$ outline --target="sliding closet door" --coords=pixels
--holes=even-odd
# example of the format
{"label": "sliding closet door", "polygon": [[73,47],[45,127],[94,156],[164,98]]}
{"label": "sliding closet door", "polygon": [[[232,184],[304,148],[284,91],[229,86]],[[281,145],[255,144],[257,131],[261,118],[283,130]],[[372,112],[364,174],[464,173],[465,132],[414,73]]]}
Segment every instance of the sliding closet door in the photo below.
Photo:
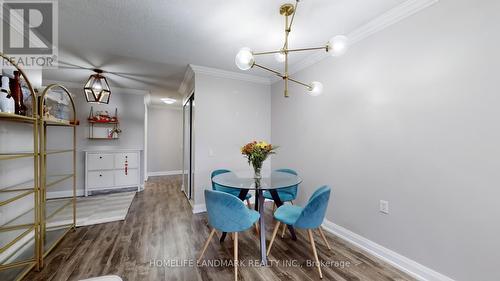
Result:
{"label": "sliding closet door", "polygon": [[194,171],[193,164],[193,159],[194,155],[193,150],[193,130],[194,112],[193,108],[194,104],[194,93],[186,102],[183,107],[183,118],[184,122],[183,129],[183,190],[186,195],[188,199],[192,199],[193,193],[193,175]]}

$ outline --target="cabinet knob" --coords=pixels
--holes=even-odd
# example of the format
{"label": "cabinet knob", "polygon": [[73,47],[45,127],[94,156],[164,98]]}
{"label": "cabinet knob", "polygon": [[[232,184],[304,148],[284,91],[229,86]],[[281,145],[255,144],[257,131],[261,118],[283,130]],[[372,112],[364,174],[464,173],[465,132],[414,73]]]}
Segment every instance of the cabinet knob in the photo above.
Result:
{"label": "cabinet knob", "polygon": [[100,156],[99,159],[102,159],[102,156]]}
{"label": "cabinet knob", "polygon": [[101,174],[98,176],[102,177],[102,174]]}

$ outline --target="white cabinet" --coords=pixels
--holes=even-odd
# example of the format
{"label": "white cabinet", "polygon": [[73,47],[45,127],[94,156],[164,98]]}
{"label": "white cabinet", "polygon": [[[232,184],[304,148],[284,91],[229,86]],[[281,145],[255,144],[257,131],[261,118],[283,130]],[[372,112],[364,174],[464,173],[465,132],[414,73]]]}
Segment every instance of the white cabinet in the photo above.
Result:
{"label": "white cabinet", "polygon": [[103,151],[86,151],[85,162],[86,167],[85,178],[85,196],[94,191],[108,190],[135,187],[140,191],[140,163],[140,150],[123,150]]}
{"label": "white cabinet", "polygon": [[95,188],[103,188],[111,186],[115,185],[114,184],[114,175],[113,171],[89,171],[87,176],[88,182],[88,187]]}
{"label": "white cabinet", "polygon": [[127,173],[125,169],[121,170],[115,170],[114,173],[115,185],[120,186],[129,186],[134,184],[139,176],[138,170],[136,169],[128,169]]}
{"label": "white cabinet", "polygon": [[115,168],[120,168],[121,166],[124,170],[125,168],[125,164],[128,164],[128,168],[138,168],[139,164],[139,160],[138,155],[137,153],[116,153],[114,159],[114,164]]}
{"label": "white cabinet", "polygon": [[114,154],[106,153],[98,153],[94,154],[88,154],[87,162],[88,168],[88,170],[96,170],[113,169],[114,167]]}

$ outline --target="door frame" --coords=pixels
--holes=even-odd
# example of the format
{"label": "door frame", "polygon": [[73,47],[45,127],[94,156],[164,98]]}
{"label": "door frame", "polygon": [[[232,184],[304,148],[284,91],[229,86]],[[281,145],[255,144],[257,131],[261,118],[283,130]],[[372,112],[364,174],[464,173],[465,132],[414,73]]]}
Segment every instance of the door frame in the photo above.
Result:
{"label": "door frame", "polygon": [[[194,90],[186,98],[182,108],[183,116],[183,137],[182,150],[183,154],[182,159],[182,184],[181,188],[188,200],[193,200],[194,198],[194,145],[193,147],[194,131],[193,105],[194,99]],[[190,135],[189,145],[190,149],[189,154],[190,161],[189,166],[187,172],[186,170],[186,122],[186,116],[185,111],[186,105],[191,102],[189,115],[190,123],[189,135]],[[186,172],[189,178],[187,183],[185,182],[186,176]],[[186,184],[191,185],[187,187],[188,193],[186,193]]]}

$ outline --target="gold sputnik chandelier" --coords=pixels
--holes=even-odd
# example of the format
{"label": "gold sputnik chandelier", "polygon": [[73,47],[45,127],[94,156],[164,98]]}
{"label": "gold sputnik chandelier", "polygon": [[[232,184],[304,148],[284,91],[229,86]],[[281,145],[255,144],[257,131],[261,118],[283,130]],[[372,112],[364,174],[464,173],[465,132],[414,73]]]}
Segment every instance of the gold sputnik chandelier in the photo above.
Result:
{"label": "gold sputnik chandelier", "polygon": [[[299,0],[296,0],[295,5],[291,4],[283,4],[280,8],[279,13],[285,17],[285,41],[283,46],[280,50],[261,52],[254,52],[249,48],[246,47],[241,49],[236,56],[235,61],[238,68],[242,70],[248,70],[254,67],[257,67],[275,74],[283,79],[284,83],[284,96],[289,98],[288,89],[289,81],[304,86],[307,90],[307,94],[314,96],[320,95],[322,93],[323,87],[322,83],[314,81],[309,84],[304,83],[290,77],[289,74],[289,54],[295,52],[319,50],[324,50],[335,57],[340,56],[346,52],[348,45],[348,40],[346,36],[340,35],[336,36],[329,40],[325,46],[308,48],[290,49],[288,43],[288,39],[297,9]],[[284,73],[277,71],[256,63],[255,56],[266,55],[270,55],[274,53],[276,61],[284,63]]]}

